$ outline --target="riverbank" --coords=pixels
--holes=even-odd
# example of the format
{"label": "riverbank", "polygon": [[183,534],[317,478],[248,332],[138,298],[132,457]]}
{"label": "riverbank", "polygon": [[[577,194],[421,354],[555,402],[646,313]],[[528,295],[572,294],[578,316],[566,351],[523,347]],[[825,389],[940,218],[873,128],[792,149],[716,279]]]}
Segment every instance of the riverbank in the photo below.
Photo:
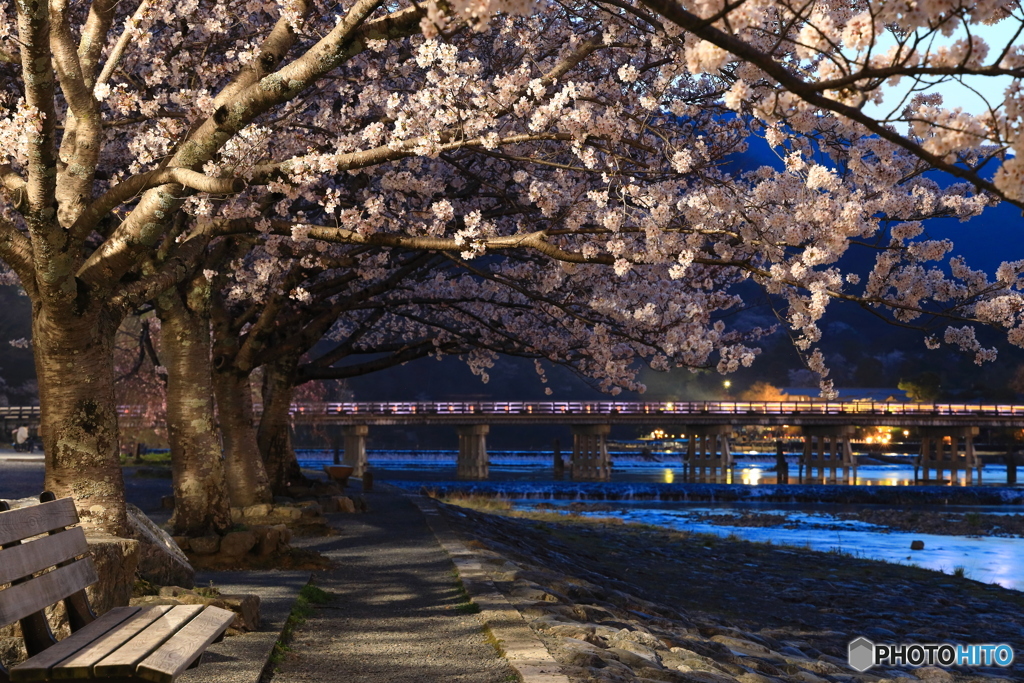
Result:
{"label": "riverbank", "polygon": [[[805,520],[793,520],[788,513],[771,513],[745,512],[741,514],[715,513],[695,513],[691,515],[694,520],[720,526],[768,528],[777,527],[785,528],[810,527],[826,530],[844,530],[848,527],[841,522],[858,522],[872,525],[874,531],[882,533],[895,531],[954,536],[1019,538],[1024,537],[1024,514],[989,514],[978,512],[942,512],[891,508],[887,509],[868,509],[851,512],[837,512],[832,514],[838,523],[809,523]],[[568,509],[583,512],[595,512],[610,511],[615,509],[606,504],[588,504],[572,503]]]}
{"label": "riverbank", "polygon": [[752,485],[736,484],[663,484],[603,482],[551,482],[443,481],[426,483],[415,481],[393,481],[394,485],[411,492],[422,491],[441,498],[456,494],[494,496],[510,499],[532,500],[647,501],[686,502],[764,502],[911,505],[969,505],[974,506],[1021,505],[1024,512],[1024,487],[992,486],[953,487],[949,486]]}
{"label": "riverbank", "polygon": [[1015,668],[874,668],[861,675],[846,666],[847,644],[860,635],[879,643],[921,642],[996,643],[1024,644],[1024,593],[914,567],[867,560],[840,553],[823,553],[598,519],[547,513],[511,513],[490,500],[491,512],[441,505],[442,513],[457,532],[490,559],[495,585],[513,601],[574,681],[684,681],[688,683],[764,683],[768,681],[873,681],[916,677],[933,681],[1024,680],[1024,666],[1019,660]]}

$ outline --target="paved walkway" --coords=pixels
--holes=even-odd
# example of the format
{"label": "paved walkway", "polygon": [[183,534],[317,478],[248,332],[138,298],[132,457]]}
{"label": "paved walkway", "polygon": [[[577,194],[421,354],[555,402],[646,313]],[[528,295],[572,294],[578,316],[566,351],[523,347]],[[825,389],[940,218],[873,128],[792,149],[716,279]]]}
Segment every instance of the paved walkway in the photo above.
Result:
{"label": "paved walkway", "polygon": [[411,682],[494,683],[519,680],[513,669],[486,639],[479,616],[456,608],[466,604],[466,595],[459,589],[452,561],[439,544],[420,511],[406,498],[388,493],[370,493],[366,497],[371,510],[368,514],[332,516],[332,525],[339,529],[340,536],[309,543],[336,563],[336,569],[315,574],[312,582],[335,597],[331,603],[318,609],[296,633],[291,652],[272,679],[274,683],[297,683],[339,680],[373,683]]}

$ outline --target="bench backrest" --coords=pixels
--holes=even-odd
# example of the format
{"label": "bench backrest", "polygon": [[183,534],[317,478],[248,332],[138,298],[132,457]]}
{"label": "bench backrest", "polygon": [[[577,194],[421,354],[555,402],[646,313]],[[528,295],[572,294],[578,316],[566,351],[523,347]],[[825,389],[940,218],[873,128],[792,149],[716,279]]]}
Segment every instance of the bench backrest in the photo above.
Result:
{"label": "bench backrest", "polygon": [[73,499],[69,498],[54,500],[52,494],[43,493],[41,504],[10,510],[5,502],[0,503],[0,533],[0,585],[11,584],[0,590],[0,627],[21,620],[24,632],[28,623],[44,620],[41,610],[64,599],[73,631],[93,619],[83,589],[98,580],[83,530],[77,524],[79,520]]}

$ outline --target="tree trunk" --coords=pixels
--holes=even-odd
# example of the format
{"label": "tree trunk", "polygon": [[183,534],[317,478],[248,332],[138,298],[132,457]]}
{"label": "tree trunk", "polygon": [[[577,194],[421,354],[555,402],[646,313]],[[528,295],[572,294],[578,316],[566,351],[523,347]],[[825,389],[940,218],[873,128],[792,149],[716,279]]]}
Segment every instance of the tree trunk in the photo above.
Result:
{"label": "tree trunk", "polygon": [[276,494],[286,495],[290,484],[305,484],[309,481],[301,472],[291,443],[289,414],[292,400],[298,358],[284,358],[264,366],[263,409],[258,432],[258,444],[272,489]]}
{"label": "tree trunk", "polygon": [[200,536],[223,531],[231,525],[224,465],[214,419],[214,402],[211,371],[209,320],[188,310],[173,290],[161,297],[158,303],[158,313],[162,322],[161,351],[162,361],[168,372],[167,399],[167,422],[171,453],[175,508],[172,523],[175,535]]}
{"label": "tree trunk", "polygon": [[82,520],[116,536],[125,536],[127,531],[124,483],[120,460],[112,348],[117,324],[95,307],[77,316],[69,312],[55,313],[38,301],[33,305],[33,343],[42,417],[40,428],[46,459],[45,488],[60,497],[73,496]]}
{"label": "tree trunk", "polygon": [[224,461],[231,507],[239,507],[272,502],[272,494],[260,452],[253,423],[253,407],[248,375],[236,372],[230,368],[214,371],[214,387],[224,447]]}

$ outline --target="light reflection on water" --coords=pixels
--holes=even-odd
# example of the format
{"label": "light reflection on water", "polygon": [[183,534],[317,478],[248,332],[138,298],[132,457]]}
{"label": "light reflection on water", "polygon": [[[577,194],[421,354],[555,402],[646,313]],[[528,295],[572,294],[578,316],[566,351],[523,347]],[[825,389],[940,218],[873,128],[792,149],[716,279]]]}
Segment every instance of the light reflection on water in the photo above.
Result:
{"label": "light reflection on water", "polygon": [[[726,526],[695,520],[694,514],[730,512],[722,506],[668,506],[646,507],[638,503],[612,511],[584,513],[599,516],[613,515],[626,521],[662,526],[675,529],[726,536],[733,534],[745,540],[811,548],[815,550],[849,553],[859,557],[913,565],[950,574],[958,567],[963,567],[967,577],[985,583],[997,583],[1004,587],[1024,591],[1024,539],[1016,538],[954,536],[877,530],[877,526],[860,521],[839,519],[825,512],[810,512],[758,506],[757,512],[785,514],[795,528]],[[924,540],[925,550],[909,551],[912,540]],[[837,529],[814,528],[815,524],[836,525]],[[535,504],[523,501],[518,507],[528,508]],[[958,507],[957,512],[976,508]]]}
{"label": "light reflection on water", "polygon": [[[977,538],[881,531],[869,524],[836,519],[830,512],[856,510],[870,505],[789,504],[768,502],[748,503],[693,504],[650,501],[638,501],[625,505],[616,504],[615,515],[631,521],[723,535],[733,534],[750,540],[809,547],[820,551],[838,550],[869,558],[912,564],[948,573],[961,566],[969,578],[1024,591],[1024,539],[988,537]],[[398,451],[368,452],[371,467],[378,479],[412,482],[453,481],[456,477],[456,451],[402,452]],[[539,488],[554,481],[551,452],[491,452],[490,480],[497,482],[536,482]],[[684,481],[682,463],[642,459],[612,454],[616,461],[612,477],[617,483],[679,483]],[[693,520],[694,512],[753,510],[787,514],[796,528],[761,528],[720,526]],[[892,464],[859,466],[857,483],[869,486],[892,486],[913,484],[913,466]],[[742,460],[736,469],[737,482],[753,486],[775,484],[774,458],[765,457]],[[330,451],[300,451],[300,464],[317,469],[333,458]],[[1006,482],[1006,471],[1003,465],[986,465],[983,474],[984,484],[998,484]],[[1020,514],[1019,505],[1002,508],[957,506],[955,510]],[[924,540],[925,551],[909,551],[911,540]],[[838,530],[814,528],[815,523],[840,526]],[[795,462],[790,461],[790,473],[796,472]]]}
{"label": "light reflection on water", "polygon": [[[447,481],[455,478],[457,452],[452,450],[408,451],[389,450],[385,451],[368,451],[369,462],[378,477],[406,480]],[[613,453],[612,481],[627,483],[681,483],[685,481],[683,468],[679,456],[659,455],[652,459],[645,459],[634,454]],[[493,451],[490,455],[490,480],[554,482],[553,452],[535,451],[525,452]],[[888,464],[884,465],[864,465],[857,468],[856,484],[870,486],[900,486],[914,484],[914,467],[910,464]],[[775,456],[744,456],[737,462],[735,482],[750,485],[773,485],[778,483],[774,470]],[[332,459],[332,452],[325,450],[299,450],[298,455],[301,466],[317,469]],[[988,464],[983,469],[982,482],[987,485],[1006,484],[1006,466],[1001,464]],[[789,484],[799,484],[798,467],[795,458],[789,458]],[[966,473],[958,472],[958,485],[966,484]],[[562,456],[567,465],[571,453],[563,451]],[[725,483],[734,483],[734,477],[730,474]],[[1024,482],[1024,466],[1018,474]],[[839,483],[847,483],[840,476]]]}

